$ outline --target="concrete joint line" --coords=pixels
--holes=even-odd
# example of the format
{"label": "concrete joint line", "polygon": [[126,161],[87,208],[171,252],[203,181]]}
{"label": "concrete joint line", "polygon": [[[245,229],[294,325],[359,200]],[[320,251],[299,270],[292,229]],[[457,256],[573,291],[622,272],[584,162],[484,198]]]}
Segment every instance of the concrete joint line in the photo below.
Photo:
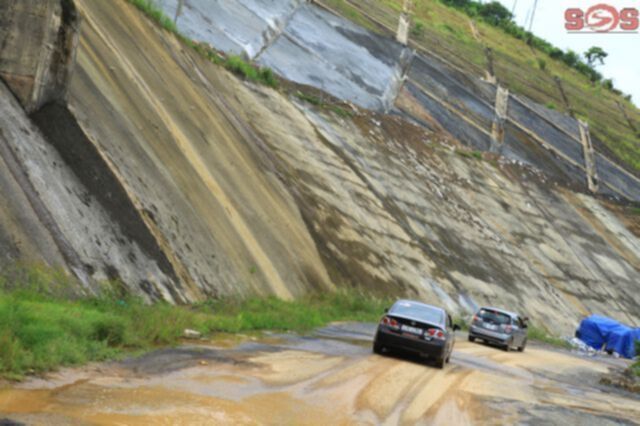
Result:
{"label": "concrete joint line", "polygon": [[598,191],[598,181],[595,158],[595,152],[592,144],[589,127],[588,123],[581,120],[578,120],[579,125],[580,137],[582,143],[585,163],[585,169],[587,173],[587,182],[589,190],[594,193]]}
{"label": "concrete joint line", "polygon": [[[316,4],[313,0],[300,0],[292,11],[284,19],[275,21],[272,26],[270,23],[262,34],[263,44],[259,51],[247,59],[256,60],[283,35],[286,35],[285,30],[293,18],[301,7],[308,2]],[[247,52],[247,56],[250,56],[250,52]]]}

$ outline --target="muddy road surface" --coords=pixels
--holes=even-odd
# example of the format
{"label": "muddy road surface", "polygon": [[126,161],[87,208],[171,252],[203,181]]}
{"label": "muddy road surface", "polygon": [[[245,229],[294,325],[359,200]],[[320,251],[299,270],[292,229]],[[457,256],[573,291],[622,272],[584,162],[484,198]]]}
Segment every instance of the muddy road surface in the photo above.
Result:
{"label": "muddy road surface", "polygon": [[306,336],[289,335],[249,336],[218,336],[213,340],[187,344],[178,348],[161,350],[130,360],[61,371],[43,379],[35,379],[0,390],[0,419],[27,424],[279,424],[341,425],[356,424],[433,424],[437,425],[494,424],[622,425],[640,423],[640,398],[598,384],[601,373],[625,366],[621,360],[584,358],[567,352],[531,344],[524,353],[509,352],[467,341],[464,333],[459,333],[451,363],[440,371],[419,358],[375,355],[371,353],[371,339],[375,326],[368,324],[336,324]]}

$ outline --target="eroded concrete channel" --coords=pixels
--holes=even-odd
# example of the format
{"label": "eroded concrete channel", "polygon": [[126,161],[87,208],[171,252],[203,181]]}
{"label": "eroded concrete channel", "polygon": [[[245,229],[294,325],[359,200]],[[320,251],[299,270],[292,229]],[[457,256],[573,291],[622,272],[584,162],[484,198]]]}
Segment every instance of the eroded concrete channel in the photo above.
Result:
{"label": "eroded concrete channel", "polygon": [[13,389],[0,391],[0,417],[27,424],[377,424],[560,424],[603,425],[636,424],[640,416],[640,398],[618,392],[598,386],[598,377],[610,368],[619,368],[624,363],[608,359],[586,359],[570,353],[533,345],[524,353],[506,352],[490,347],[466,342],[465,335],[459,335],[452,363],[441,372],[418,358],[372,355],[370,345],[374,324],[335,324],[310,335],[224,336],[208,341],[155,352],[139,358],[116,363],[63,371],[44,379],[31,380]]}

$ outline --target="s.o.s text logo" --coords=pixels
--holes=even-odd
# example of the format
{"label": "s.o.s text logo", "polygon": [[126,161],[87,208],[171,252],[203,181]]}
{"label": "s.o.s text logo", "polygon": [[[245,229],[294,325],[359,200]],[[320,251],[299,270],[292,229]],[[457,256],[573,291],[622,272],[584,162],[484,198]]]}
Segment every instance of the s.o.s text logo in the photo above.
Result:
{"label": "s.o.s text logo", "polygon": [[576,33],[637,33],[640,26],[640,11],[636,8],[627,8],[619,9],[609,4],[599,4],[587,9],[575,8],[570,8],[565,11],[565,27],[569,32]]}

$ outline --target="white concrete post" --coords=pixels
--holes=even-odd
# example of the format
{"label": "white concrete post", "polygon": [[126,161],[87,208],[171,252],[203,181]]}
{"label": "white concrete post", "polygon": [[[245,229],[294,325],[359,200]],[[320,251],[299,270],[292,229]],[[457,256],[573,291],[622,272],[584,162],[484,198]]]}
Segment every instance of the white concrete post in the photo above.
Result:
{"label": "white concrete post", "polygon": [[578,119],[580,133],[580,137],[583,147],[585,165],[585,169],[587,177],[587,183],[589,191],[593,193],[597,192],[599,186],[595,158],[595,152],[593,148],[590,135],[590,131],[588,123]]}
{"label": "white concrete post", "polygon": [[412,8],[412,0],[404,0],[403,11],[400,16],[396,38],[398,42],[404,45],[408,44],[409,35],[411,23],[410,15]]}

